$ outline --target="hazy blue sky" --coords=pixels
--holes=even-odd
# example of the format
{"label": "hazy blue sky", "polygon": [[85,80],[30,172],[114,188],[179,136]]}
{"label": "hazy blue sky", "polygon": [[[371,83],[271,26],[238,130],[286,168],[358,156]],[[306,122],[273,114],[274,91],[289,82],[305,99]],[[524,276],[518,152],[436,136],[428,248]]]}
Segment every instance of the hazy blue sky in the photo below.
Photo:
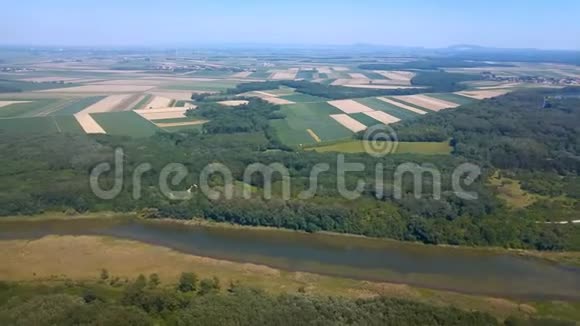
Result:
{"label": "hazy blue sky", "polygon": [[180,0],[151,1],[147,0],[54,0],[48,1],[17,0],[3,2],[0,17],[0,44],[77,45],[192,45],[198,43],[246,43],[331,44],[372,43],[390,45],[440,47],[461,43],[477,44],[487,46],[580,49],[580,0],[485,0],[480,1],[439,0],[425,1],[411,0],[391,1],[381,0],[335,1],[315,0],[269,1],[247,0],[214,0],[210,1]]}

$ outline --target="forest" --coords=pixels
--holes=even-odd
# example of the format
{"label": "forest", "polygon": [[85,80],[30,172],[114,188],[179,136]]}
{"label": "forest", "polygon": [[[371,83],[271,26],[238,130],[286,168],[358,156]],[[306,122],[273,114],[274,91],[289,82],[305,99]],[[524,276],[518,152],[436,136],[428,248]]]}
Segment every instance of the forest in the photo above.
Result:
{"label": "forest", "polygon": [[[549,216],[576,220],[579,209],[578,190],[578,98],[564,98],[554,101],[552,108],[544,110],[540,104],[545,94],[522,92],[440,113],[395,126],[401,140],[449,139],[454,147],[453,155],[422,155],[400,154],[377,158],[363,154],[345,154],[345,161],[363,163],[365,171],[347,173],[346,187],[353,190],[359,181],[365,181],[361,197],[354,201],[344,199],[337,190],[337,156],[333,153],[305,152],[279,146],[267,120],[279,118],[278,107],[256,100],[243,107],[231,110],[202,105],[196,114],[215,120],[201,132],[160,133],[147,139],[109,136],[59,135],[1,136],[0,141],[2,172],[0,176],[0,215],[38,214],[47,211],[79,212],[96,211],[138,212],[149,218],[168,217],[182,219],[201,218],[254,226],[269,226],[314,232],[322,230],[436,244],[507,247],[546,250],[576,250],[580,248],[578,227],[571,225],[541,223]],[[170,162],[183,163],[190,175],[172,187],[176,190],[185,190],[198,183],[200,173],[207,164],[218,162],[230,168],[238,186],[243,187],[244,168],[253,163],[280,163],[288,169],[291,179],[291,198],[282,201],[280,175],[274,174],[273,199],[262,199],[264,183],[260,174],[255,174],[249,182],[255,193],[250,200],[241,198],[209,200],[201,191],[193,191],[190,200],[172,200],[159,191],[159,172]],[[91,191],[87,181],[87,172],[100,162],[113,162],[114,148],[123,148],[125,172],[122,192],[113,200],[98,200]],[[558,194],[563,200],[542,199],[525,208],[513,209],[501,200],[487,181],[498,170],[522,182],[522,187],[531,192]],[[435,165],[441,173],[441,200],[432,197],[433,180],[425,177],[422,197],[415,198],[412,178],[403,179],[403,199],[393,199],[393,172],[400,163],[411,163]],[[474,162],[482,166],[482,174],[468,189],[478,194],[479,200],[466,200],[455,196],[450,182],[454,167],[466,162]],[[318,192],[312,199],[301,199],[297,195],[310,186],[310,171],[317,163],[328,163],[330,170],[320,175]],[[143,175],[143,195],[137,200],[132,200],[132,172],[140,163],[152,164],[152,170]],[[377,185],[374,168],[380,162],[384,168],[384,180]],[[218,175],[211,178],[210,186],[223,190],[223,178]],[[114,182],[111,172],[100,181],[105,189]]]}
{"label": "forest", "polygon": [[148,276],[140,275],[132,280],[119,281],[103,269],[97,283],[68,281],[64,283],[48,285],[0,282],[0,324],[6,325],[221,325],[388,325],[504,325],[508,326],[521,325],[574,325],[563,321],[544,319],[524,319],[509,317],[504,321],[499,321],[489,314],[465,311],[445,306],[438,307],[422,303],[390,298],[351,299],[334,297],[320,297],[299,292],[277,295],[246,287],[238,282],[223,285],[218,278],[198,279],[196,274],[190,272],[182,273],[176,286],[168,285],[156,273]]}

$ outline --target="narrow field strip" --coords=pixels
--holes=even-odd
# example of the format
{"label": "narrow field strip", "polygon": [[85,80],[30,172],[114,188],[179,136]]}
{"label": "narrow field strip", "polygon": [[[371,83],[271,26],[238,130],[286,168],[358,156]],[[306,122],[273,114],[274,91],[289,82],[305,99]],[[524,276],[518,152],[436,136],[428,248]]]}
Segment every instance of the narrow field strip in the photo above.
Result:
{"label": "narrow field strip", "polygon": [[377,97],[377,99],[393,105],[403,109],[417,113],[422,115],[427,114],[427,112],[408,105],[395,101],[385,97]]}
{"label": "narrow field strip", "polygon": [[403,101],[412,104],[434,111],[438,111],[450,108],[458,107],[459,104],[439,99],[423,95],[418,94],[416,95],[396,96],[395,99]]}
{"label": "narrow field strip", "polygon": [[311,137],[318,143],[322,141],[321,140],[317,134],[311,129],[308,129],[306,130]]}
{"label": "narrow field strip", "polygon": [[262,97],[262,99],[273,104],[282,105],[290,104],[294,104],[296,103],[285,99],[284,99],[276,97],[272,97],[264,96],[266,97]]}
{"label": "narrow field strip", "polygon": [[206,120],[199,120],[195,121],[182,122],[166,123],[155,123],[155,125],[162,128],[167,127],[187,126],[205,124],[203,123],[209,122]]}
{"label": "narrow field strip", "polygon": [[464,91],[454,93],[463,96],[480,100],[501,96],[506,94],[510,92],[512,90],[506,89],[503,89],[499,90],[490,90],[468,91]]}
{"label": "narrow field strip", "polygon": [[264,96],[269,97],[276,97],[279,95],[263,91],[253,91],[253,93]]}
{"label": "narrow field strip", "polygon": [[367,129],[367,126],[363,124],[352,118],[346,114],[334,114],[329,116],[345,127],[350,130],[356,133],[364,130]]}
{"label": "narrow field strip", "polygon": [[148,120],[173,119],[178,118],[184,118],[186,111],[190,108],[186,107],[176,107],[174,108],[161,108],[153,109],[135,110],[133,111],[142,117]]}
{"label": "narrow field strip", "polygon": [[105,98],[94,104],[89,106],[79,113],[96,113],[109,112],[114,110],[124,101],[132,95],[130,94],[124,94],[120,95],[112,95]]}
{"label": "narrow field strip", "polygon": [[388,114],[382,111],[372,111],[368,112],[364,112],[362,113],[382,123],[387,124],[395,123],[402,120],[398,118]]}
{"label": "narrow field strip", "polygon": [[348,73],[349,76],[353,79],[359,79],[368,80],[369,78],[365,75],[361,73]]}
{"label": "narrow field strip", "polygon": [[83,130],[88,134],[106,134],[106,131],[91,117],[89,113],[78,113],[74,115],[74,116],[77,121],[80,125]]}
{"label": "narrow field strip", "polygon": [[217,103],[227,106],[236,106],[245,105],[249,103],[249,101],[245,100],[227,100],[225,101],[220,101]]}
{"label": "narrow field strip", "polygon": [[373,109],[366,106],[353,100],[335,100],[333,101],[328,101],[327,103],[337,108],[343,112],[347,114],[356,113],[366,112],[370,111],[374,111]]}
{"label": "narrow field strip", "polygon": [[45,90],[38,91],[38,92],[67,93],[122,93],[143,92],[154,88],[154,86],[132,85],[84,85],[86,86],[81,86],[61,88]]}
{"label": "narrow field strip", "polygon": [[405,89],[416,88],[420,88],[422,87],[406,86],[393,85],[377,84],[344,84],[341,86],[356,88],[378,89]]}
{"label": "narrow field strip", "polygon": [[28,103],[32,102],[30,101],[0,101],[0,108],[8,106],[15,104]]}

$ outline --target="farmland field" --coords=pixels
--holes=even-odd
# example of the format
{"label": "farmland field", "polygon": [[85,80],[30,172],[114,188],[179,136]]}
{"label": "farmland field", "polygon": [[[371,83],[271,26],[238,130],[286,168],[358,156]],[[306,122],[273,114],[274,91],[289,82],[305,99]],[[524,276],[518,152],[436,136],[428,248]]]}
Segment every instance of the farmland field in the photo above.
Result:
{"label": "farmland field", "polygon": [[341,139],[352,136],[352,132],[341,125],[329,116],[331,114],[341,114],[339,110],[324,102],[318,103],[301,103],[284,106],[281,110],[287,117],[283,120],[273,120],[272,125],[277,131],[282,142],[288,145],[307,144],[315,143],[314,139],[308,134],[307,129],[311,129],[314,133],[318,135],[322,141]]}
{"label": "farmland field", "polygon": [[69,115],[73,115],[94,104],[105,98],[104,96],[95,96],[81,99],[74,101],[68,105],[59,110],[49,114],[50,115],[56,115],[60,116]]}
{"label": "farmland field", "polygon": [[427,94],[428,96],[439,99],[456,103],[462,105],[464,105],[472,103],[476,101],[475,99],[467,97],[452,93],[434,93],[430,94]]}
{"label": "farmland field", "polygon": [[288,100],[296,103],[309,102],[323,102],[328,100],[328,99],[316,96],[314,96],[306,94],[298,93],[299,92],[289,95],[280,96],[280,98]]}
{"label": "farmland field", "polygon": [[411,111],[403,109],[375,98],[362,98],[360,99],[356,99],[356,101],[375,110],[382,111],[389,114],[402,120],[415,118],[419,116],[419,115]]}
{"label": "farmland field", "polygon": [[0,108],[0,118],[19,117],[31,117],[42,112],[46,108],[53,105],[55,105],[60,101],[57,99],[35,99],[28,102],[22,103],[13,104],[5,107]]}
{"label": "farmland field", "polygon": [[30,117],[28,118],[0,119],[0,132],[23,134],[35,134],[58,133],[59,131],[55,122],[54,119],[47,117]]}
{"label": "farmland field", "polygon": [[116,112],[98,113],[90,114],[93,118],[108,134],[137,137],[148,137],[154,135],[159,129],[154,124],[132,111],[125,111],[121,112]]}

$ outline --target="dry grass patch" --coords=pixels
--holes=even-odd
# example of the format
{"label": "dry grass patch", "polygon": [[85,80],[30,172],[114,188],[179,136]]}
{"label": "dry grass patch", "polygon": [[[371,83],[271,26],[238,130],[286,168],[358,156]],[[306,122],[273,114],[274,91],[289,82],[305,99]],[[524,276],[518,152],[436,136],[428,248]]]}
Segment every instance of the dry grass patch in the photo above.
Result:
{"label": "dry grass patch", "polygon": [[497,90],[486,90],[470,91],[466,91],[456,92],[455,94],[472,98],[480,100],[496,97],[504,95],[510,92],[512,90],[506,89],[499,89]]}
{"label": "dry grass patch", "polygon": [[455,103],[448,101],[436,98],[430,97],[426,95],[416,94],[418,95],[414,95],[398,96],[394,98],[425,108],[435,111],[438,111],[449,108],[454,108],[460,106],[460,104]]}
{"label": "dry grass patch", "polygon": [[327,103],[337,108],[347,114],[366,112],[374,111],[373,109],[366,106],[353,100],[336,100],[332,101],[328,101]]}
{"label": "dry grass patch", "polygon": [[329,116],[345,127],[350,130],[356,133],[364,130],[368,127],[363,124],[352,118],[346,114],[334,114]]}
{"label": "dry grass patch", "polygon": [[376,98],[382,101],[398,107],[401,108],[417,113],[422,115],[427,114],[427,112],[416,108],[399,102],[383,97],[378,97]]}
{"label": "dry grass patch", "polygon": [[376,120],[385,124],[389,124],[394,123],[400,121],[400,119],[391,115],[388,114],[382,111],[372,111],[368,112],[364,112],[362,113]]}
{"label": "dry grass patch", "polygon": [[319,73],[330,74],[334,73],[333,72],[330,67],[319,67],[317,68],[316,68]]}

